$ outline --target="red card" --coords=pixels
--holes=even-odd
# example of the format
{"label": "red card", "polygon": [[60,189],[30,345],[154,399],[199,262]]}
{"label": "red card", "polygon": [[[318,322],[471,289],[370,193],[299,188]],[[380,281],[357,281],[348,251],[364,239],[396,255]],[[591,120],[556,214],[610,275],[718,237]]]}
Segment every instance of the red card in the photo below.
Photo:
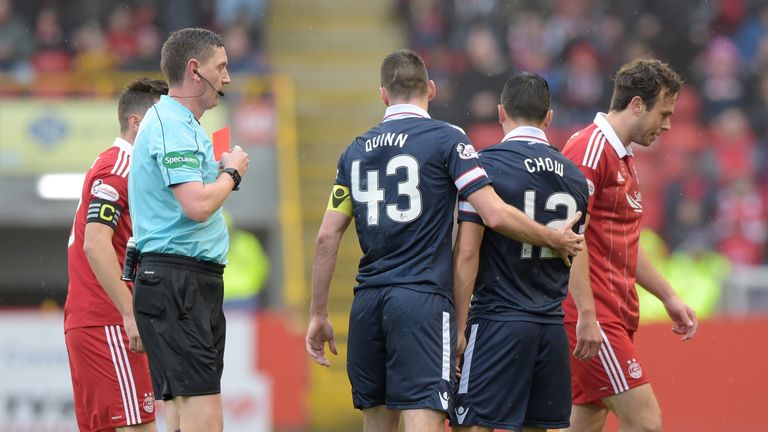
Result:
{"label": "red card", "polygon": [[220,161],[222,157],[223,152],[230,152],[230,126],[226,126],[218,130],[213,133],[213,146],[214,158],[216,161]]}

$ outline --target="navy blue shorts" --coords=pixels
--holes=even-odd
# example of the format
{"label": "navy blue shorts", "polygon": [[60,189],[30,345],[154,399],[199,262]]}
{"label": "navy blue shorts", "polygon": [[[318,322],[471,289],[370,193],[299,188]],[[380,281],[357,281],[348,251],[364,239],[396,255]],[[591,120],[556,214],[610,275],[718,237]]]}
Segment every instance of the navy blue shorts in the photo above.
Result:
{"label": "navy blue shorts", "polygon": [[463,356],[461,379],[456,389],[455,408],[451,413],[451,424],[455,426],[481,426],[519,431],[524,427],[548,429],[568,428],[571,409],[570,359],[567,334],[562,324],[544,324],[522,321],[495,321],[480,319],[471,319],[467,327],[467,347]]}
{"label": "navy blue shorts", "polygon": [[451,388],[454,381],[456,330],[453,304],[447,298],[438,294],[426,293],[400,287],[389,287],[357,290],[351,307],[348,342],[347,371],[352,387],[353,402],[356,409],[366,409],[381,405],[400,410],[428,408],[448,412],[450,408]]}

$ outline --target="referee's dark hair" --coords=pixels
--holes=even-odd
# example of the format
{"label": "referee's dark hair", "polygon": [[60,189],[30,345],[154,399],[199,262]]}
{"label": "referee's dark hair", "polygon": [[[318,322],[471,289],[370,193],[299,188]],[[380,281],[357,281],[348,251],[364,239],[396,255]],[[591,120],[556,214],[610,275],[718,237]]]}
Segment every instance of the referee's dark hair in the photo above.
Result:
{"label": "referee's dark hair", "polygon": [[651,110],[654,106],[659,95],[664,91],[662,97],[675,98],[679,93],[683,83],[679,75],[666,64],[657,59],[644,58],[635,60],[622,66],[615,77],[614,86],[610,111],[623,111],[629,104],[634,96],[638,96],[642,98],[647,110]]}
{"label": "referee's dark hair", "polygon": [[125,132],[129,126],[129,116],[134,114],[143,116],[150,107],[159,99],[161,95],[166,95],[169,89],[166,81],[140,77],[128,83],[119,98],[118,107],[118,116],[121,133]]}
{"label": "referee's dark hair", "polygon": [[224,41],[221,35],[209,30],[200,28],[186,28],[173,32],[164,43],[161,50],[161,70],[171,86],[183,82],[185,70],[188,61],[193,58],[198,60],[202,63],[209,59],[214,53],[216,48],[220,47],[224,47]]}
{"label": "referee's dark hair", "polygon": [[539,122],[544,120],[550,108],[551,93],[547,81],[542,77],[534,73],[524,72],[513,75],[504,85],[501,96],[501,104],[505,112],[509,118]]}
{"label": "referee's dark hair", "polygon": [[426,66],[421,56],[414,51],[407,49],[402,49],[389,54],[382,62],[380,70],[381,87],[385,88],[393,98],[412,99],[410,98],[426,95],[429,90],[428,84],[429,80]]}

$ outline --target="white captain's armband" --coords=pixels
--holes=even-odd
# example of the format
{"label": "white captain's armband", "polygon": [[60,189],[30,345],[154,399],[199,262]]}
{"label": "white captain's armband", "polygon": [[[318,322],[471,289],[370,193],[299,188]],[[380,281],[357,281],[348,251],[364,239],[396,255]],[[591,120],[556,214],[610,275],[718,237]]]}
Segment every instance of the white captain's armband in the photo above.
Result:
{"label": "white captain's armband", "polygon": [[328,202],[327,209],[328,210],[344,214],[351,217],[353,214],[353,210],[350,193],[348,188],[338,184],[334,184],[331,195]]}

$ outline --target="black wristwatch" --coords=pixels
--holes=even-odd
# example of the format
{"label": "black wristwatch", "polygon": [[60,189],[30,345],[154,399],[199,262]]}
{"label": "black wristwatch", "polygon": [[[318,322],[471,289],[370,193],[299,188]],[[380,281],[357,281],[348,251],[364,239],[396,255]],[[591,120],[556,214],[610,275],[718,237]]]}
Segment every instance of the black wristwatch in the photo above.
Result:
{"label": "black wristwatch", "polygon": [[233,182],[234,182],[233,191],[235,191],[239,190],[239,186],[241,182],[241,177],[238,171],[234,168],[225,168],[221,170],[223,171],[221,172],[229,174],[232,178]]}

